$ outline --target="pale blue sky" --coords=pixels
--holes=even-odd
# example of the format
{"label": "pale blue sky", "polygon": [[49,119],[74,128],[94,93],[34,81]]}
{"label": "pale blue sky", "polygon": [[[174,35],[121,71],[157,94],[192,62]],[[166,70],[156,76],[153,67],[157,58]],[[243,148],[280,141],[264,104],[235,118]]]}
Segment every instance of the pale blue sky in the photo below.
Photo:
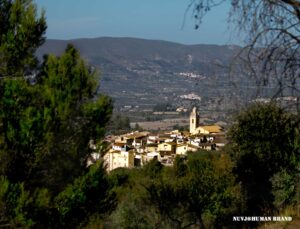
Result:
{"label": "pale blue sky", "polygon": [[108,36],[115,37],[132,37],[172,41],[187,44],[198,44],[202,43],[209,44],[240,44],[241,39],[236,36],[229,27],[227,23],[227,17],[230,3],[226,3],[209,12],[198,30],[194,30],[194,24],[191,11],[187,15],[183,29],[184,14],[190,0],[35,0],[39,7],[43,7],[46,11],[47,25],[48,23],[47,37],[57,39],[68,39],[98,37]]}

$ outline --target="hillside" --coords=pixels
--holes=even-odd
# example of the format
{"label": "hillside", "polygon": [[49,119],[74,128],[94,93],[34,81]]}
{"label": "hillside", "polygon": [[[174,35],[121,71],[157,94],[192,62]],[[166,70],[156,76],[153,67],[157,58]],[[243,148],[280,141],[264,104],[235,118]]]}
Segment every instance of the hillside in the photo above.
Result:
{"label": "hillside", "polygon": [[105,37],[103,38],[66,40],[47,40],[45,44],[38,50],[37,54],[40,59],[45,53],[61,54],[68,43],[74,44],[80,51],[82,56],[92,65],[101,71],[101,87],[100,91],[108,94],[114,98],[116,107],[133,106],[144,107],[144,109],[148,109],[159,103],[164,102],[175,103],[176,106],[189,104],[200,101],[199,97],[207,103],[211,100],[219,100],[230,88],[229,81],[226,76],[226,72],[223,67],[228,65],[240,47],[236,46],[200,45],[185,45],[165,41],[130,38],[113,38]]}

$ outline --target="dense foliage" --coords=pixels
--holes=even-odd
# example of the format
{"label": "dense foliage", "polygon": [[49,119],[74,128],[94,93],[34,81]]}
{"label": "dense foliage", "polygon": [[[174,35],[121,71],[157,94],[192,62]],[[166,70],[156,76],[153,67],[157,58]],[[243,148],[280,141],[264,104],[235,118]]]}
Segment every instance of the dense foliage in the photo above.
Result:
{"label": "dense foliage", "polygon": [[105,227],[112,228],[189,228],[194,226],[202,228],[206,225],[210,225],[214,227],[229,225],[231,219],[229,215],[237,212],[237,208],[240,197],[239,194],[239,185],[235,184],[234,176],[231,172],[232,164],[227,156],[222,154],[218,155],[213,155],[203,151],[189,155],[188,159],[176,158],[176,162],[177,166],[171,167],[164,167],[155,159],[141,169],[130,170],[120,169],[115,170],[110,175],[115,187],[119,203],[117,208],[104,223]]}
{"label": "dense foliage", "polygon": [[[28,198],[35,194],[38,190],[42,189],[44,194],[49,194],[48,199],[52,197],[65,189],[67,184],[71,183],[76,178],[87,172],[86,165],[86,160],[90,152],[88,142],[92,139],[100,139],[104,133],[105,126],[112,112],[111,100],[105,96],[100,96],[96,99],[93,98],[95,85],[95,72],[90,72],[74,47],[68,46],[65,53],[60,57],[49,55],[43,64],[42,75],[36,84],[32,85],[23,78],[14,79],[8,78],[2,80],[2,87],[3,93],[0,99],[1,142],[0,147],[0,173],[4,182],[9,183],[5,196],[14,193],[12,201],[16,203],[8,203],[4,209],[11,207],[14,212],[21,198]],[[5,213],[7,220],[15,220],[19,223],[25,223],[18,219],[18,214],[14,215],[9,212]],[[30,216],[26,224],[33,224],[35,216]],[[28,199],[21,203],[26,206]],[[104,172],[101,165],[100,171]]]}
{"label": "dense foliage", "polygon": [[43,11],[39,17],[37,17],[37,11],[36,7],[32,2],[32,0],[1,0],[0,3],[0,77],[7,76],[15,76],[17,77],[26,73],[26,71],[33,69],[36,65],[37,61],[34,54],[36,50],[44,41],[44,34],[47,27]]}
{"label": "dense foliage", "polygon": [[107,126],[106,131],[107,134],[111,134],[118,135],[126,133],[130,131],[131,129],[130,123],[130,119],[129,118],[125,116],[123,117],[122,115],[118,114],[114,114],[111,118]]}
{"label": "dense foliage", "polygon": [[[46,25],[43,12],[38,18],[35,4],[30,0],[21,0],[9,1],[0,1],[0,22],[1,26],[0,35],[0,63],[0,166],[1,187],[0,204],[0,226],[23,227],[39,225],[49,226],[68,225],[73,225],[67,216],[65,209],[70,205],[73,212],[75,207],[86,206],[92,196],[91,192],[102,191],[103,200],[109,195],[108,186],[104,184],[105,179],[105,172],[102,165],[93,167],[89,170],[86,166],[86,161],[91,150],[88,145],[89,141],[93,139],[99,140],[104,134],[105,126],[112,114],[112,102],[108,97],[100,95],[95,98],[97,84],[96,75],[80,57],[79,52],[70,44],[61,56],[47,55],[40,67],[34,55],[35,51],[43,42]],[[70,204],[67,197],[78,193],[88,193],[89,198],[85,198],[75,205]],[[40,71],[34,83],[26,77],[31,71],[35,72]],[[65,197],[64,202],[59,201],[61,196]],[[104,212],[96,208],[94,212]],[[57,204],[52,203],[57,198]],[[80,217],[76,222],[81,223]]]}
{"label": "dense foliage", "polygon": [[299,174],[300,150],[300,144],[299,125],[296,121],[296,117],[273,104],[255,104],[239,115],[236,124],[231,127],[230,136],[232,142],[231,147],[231,152],[236,165],[234,170],[238,176],[238,180],[241,181],[246,200],[247,210],[247,214],[262,214],[265,209],[273,209],[274,198],[277,198],[272,191],[275,184],[279,189],[278,182],[280,179],[284,179],[280,186],[280,190],[288,192],[284,194],[286,199],[281,201],[281,205],[290,204],[292,200],[292,195],[295,191],[297,178],[297,174]]}

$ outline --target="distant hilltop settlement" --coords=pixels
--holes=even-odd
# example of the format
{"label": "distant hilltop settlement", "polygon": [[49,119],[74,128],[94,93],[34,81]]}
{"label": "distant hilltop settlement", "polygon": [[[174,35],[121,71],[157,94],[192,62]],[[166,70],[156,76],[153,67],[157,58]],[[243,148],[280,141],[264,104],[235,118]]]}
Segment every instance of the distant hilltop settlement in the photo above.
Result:
{"label": "distant hilltop settlement", "polygon": [[[108,136],[104,139],[109,145],[104,155],[100,155],[100,153],[92,153],[88,161],[88,165],[92,164],[102,156],[108,172],[117,168],[122,167],[130,168],[143,166],[144,165],[151,160],[155,158],[166,166],[172,166],[174,160],[177,155],[183,157],[187,156],[187,152],[195,152],[201,150],[218,150],[223,147],[224,147],[227,142],[224,130],[221,126],[215,125],[200,125],[200,118],[196,107],[194,107],[190,115],[190,124],[189,131],[182,131],[174,130],[167,132],[157,134],[153,134],[149,132],[141,132],[137,131],[118,136]],[[91,143],[90,147],[96,150],[96,146]]]}

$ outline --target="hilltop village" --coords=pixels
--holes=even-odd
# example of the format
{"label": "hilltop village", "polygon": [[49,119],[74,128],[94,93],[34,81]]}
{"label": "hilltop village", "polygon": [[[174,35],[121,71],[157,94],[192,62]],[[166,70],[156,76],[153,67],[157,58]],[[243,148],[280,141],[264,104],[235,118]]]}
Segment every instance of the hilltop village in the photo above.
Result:
{"label": "hilltop village", "polygon": [[[190,124],[189,131],[181,131],[175,130],[163,133],[153,134],[145,131],[141,132],[137,131],[118,136],[107,136],[105,139],[109,146],[103,157],[107,170],[110,171],[120,167],[132,168],[142,166],[149,161],[155,158],[166,166],[172,166],[174,160],[177,155],[183,157],[187,156],[187,152],[195,152],[201,150],[220,150],[227,142],[224,129],[218,125],[200,125],[199,121],[200,117],[196,107],[194,107],[190,115]],[[102,156],[98,153],[92,153],[88,161],[88,165],[92,164]],[[95,145],[91,144],[91,148],[96,149]]]}

